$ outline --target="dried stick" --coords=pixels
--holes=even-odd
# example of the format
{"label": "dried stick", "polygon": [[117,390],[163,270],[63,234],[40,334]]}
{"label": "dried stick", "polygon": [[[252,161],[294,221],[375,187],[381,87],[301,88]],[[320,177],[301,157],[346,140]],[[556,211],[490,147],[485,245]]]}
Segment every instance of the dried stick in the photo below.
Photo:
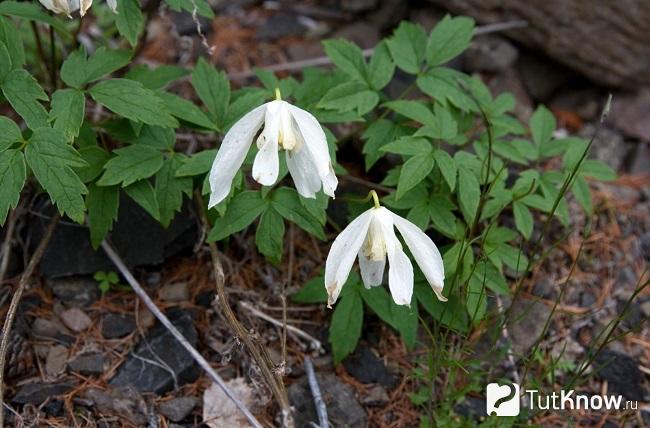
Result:
{"label": "dried stick", "polygon": [[[319,57],[272,65],[265,67],[260,67],[266,70],[274,72],[285,71],[293,71],[302,70],[307,67],[312,67],[328,65],[332,63],[331,59],[326,56]],[[529,24],[524,20],[514,20],[475,27],[474,36],[499,32],[525,27]],[[241,72],[227,74],[230,80],[243,80],[255,76],[254,71],[249,70]],[[369,57],[374,53],[374,48],[369,48],[362,51],[363,57]]]}
{"label": "dried stick", "polygon": [[[272,369],[274,365],[265,347],[255,339],[251,333],[244,328],[230,306],[228,300],[228,296],[225,287],[225,276],[215,243],[208,243],[213,266],[213,271],[216,287],[217,300],[221,308],[224,318],[235,335],[242,341],[261,371],[262,375],[281,409],[284,427],[293,427],[290,404],[282,376],[282,374]],[[195,198],[198,212],[205,230],[209,228],[201,195],[195,191]]]}
{"label": "dried stick", "polygon": [[246,417],[249,422],[256,428],[262,428],[261,424],[239,399],[234,394],[221,378],[205,359],[187,340],[180,332],[158,308],[131,273],[115,250],[104,240],[101,246],[109,258],[117,268],[122,275],[147,307],[161,323],[174,337],[192,356],[199,366],[204,369],[210,378],[222,389],[225,394],[237,407]]}
{"label": "dried stick", "polygon": [[19,217],[18,213],[20,209],[20,206],[10,212],[6,228],[5,239],[2,246],[2,250],[0,253],[2,254],[2,258],[0,261],[0,285],[3,283],[8,267],[11,255],[11,251],[14,231],[16,222],[18,217]]}
{"label": "dried stick", "polygon": [[314,401],[315,406],[319,421],[319,428],[329,428],[329,424],[326,405],[324,401],[318,384],[313,365],[309,356],[305,356],[304,361],[304,366]]}
{"label": "dried stick", "polygon": [[306,332],[292,325],[288,324],[283,320],[282,322],[275,319],[269,315],[257,309],[247,302],[243,301],[239,302],[239,304],[253,315],[266,321],[278,327],[284,328],[288,331],[297,335],[298,336],[303,338],[310,342],[312,348],[319,351],[322,349],[322,345],[320,341]]}
{"label": "dried stick", "polygon": [[30,278],[43,255],[46,248],[52,236],[56,226],[60,218],[60,214],[56,213],[50,222],[46,230],[19,281],[17,289],[13,295],[10,304],[3,327],[2,336],[0,344],[0,428],[4,427],[4,376],[7,350],[13,324],[20,300]]}

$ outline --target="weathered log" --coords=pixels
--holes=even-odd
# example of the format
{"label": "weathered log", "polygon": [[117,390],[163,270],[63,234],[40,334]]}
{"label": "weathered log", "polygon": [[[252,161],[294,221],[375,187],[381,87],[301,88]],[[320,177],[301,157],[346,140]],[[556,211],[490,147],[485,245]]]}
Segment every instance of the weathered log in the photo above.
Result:
{"label": "weathered log", "polygon": [[472,0],[429,0],[454,13],[472,16],[480,23],[486,24],[522,18],[529,23],[527,27],[505,33],[510,37],[526,45],[543,51],[552,58],[578,71],[598,83],[610,86],[627,88],[650,84],[650,1],[646,0]]}

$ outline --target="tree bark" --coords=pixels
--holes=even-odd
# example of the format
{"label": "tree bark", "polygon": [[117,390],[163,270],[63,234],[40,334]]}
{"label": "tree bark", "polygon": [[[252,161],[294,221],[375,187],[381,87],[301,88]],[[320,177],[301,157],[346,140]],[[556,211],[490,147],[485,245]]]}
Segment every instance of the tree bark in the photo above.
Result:
{"label": "tree bark", "polygon": [[650,1],[645,0],[473,0],[429,0],[455,13],[473,16],[479,23],[486,24],[517,19],[528,21],[527,27],[506,32],[508,36],[530,47],[541,50],[554,59],[580,72],[596,82],[609,86],[628,88],[650,84]]}

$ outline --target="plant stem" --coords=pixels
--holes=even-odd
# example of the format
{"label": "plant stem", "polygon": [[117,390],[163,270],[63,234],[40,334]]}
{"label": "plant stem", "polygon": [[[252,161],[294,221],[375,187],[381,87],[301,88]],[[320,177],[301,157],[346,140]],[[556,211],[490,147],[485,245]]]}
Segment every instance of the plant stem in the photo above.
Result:
{"label": "plant stem", "polygon": [[[222,310],[222,314],[235,336],[241,340],[258,366],[262,375],[281,409],[283,420],[283,427],[293,428],[293,423],[289,401],[281,373],[273,369],[274,365],[265,347],[255,339],[251,333],[245,329],[229,305],[227,292],[225,288],[225,276],[222,263],[219,258],[218,251],[214,243],[208,243],[210,251],[216,288],[217,300]],[[203,205],[203,201],[200,194],[194,193],[198,212],[205,230],[209,228]]]}
{"label": "plant stem", "polygon": [[51,220],[43,236],[20,279],[17,289],[13,295],[10,304],[3,327],[0,345],[0,428],[4,427],[4,376],[7,350],[13,324],[20,300],[30,278],[43,255],[46,248],[53,234],[57,224],[60,219],[60,215],[58,212]]}
{"label": "plant stem", "polygon": [[57,70],[58,68],[57,64],[56,53],[55,34],[54,27],[50,26],[49,28],[50,46],[50,78],[52,86],[52,92],[56,91],[57,85]]}

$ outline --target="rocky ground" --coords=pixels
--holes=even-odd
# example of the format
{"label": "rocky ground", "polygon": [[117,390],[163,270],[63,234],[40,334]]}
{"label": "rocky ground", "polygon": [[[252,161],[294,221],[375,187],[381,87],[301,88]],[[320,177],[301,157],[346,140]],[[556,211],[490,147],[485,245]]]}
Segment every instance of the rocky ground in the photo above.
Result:
{"label": "rocky ground", "polygon": [[[205,414],[221,422],[215,426],[236,426],[238,416],[225,404],[209,410],[203,403],[226,403],[191,358],[126,287],[117,283],[102,291],[94,273],[115,270],[102,253],[92,251],[84,227],[61,221],[40,265],[39,272],[22,301],[8,356],[8,418],[12,424],[28,426],[143,426],[180,427],[199,426]],[[580,426],[650,426],[650,326],[650,288],[627,304],[635,288],[646,280],[650,253],[650,87],[631,92],[615,91],[611,116],[595,141],[592,155],[606,162],[621,173],[616,182],[594,185],[596,211],[591,234],[581,248],[585,218],[572,206],[572,233],[525,282],[524,290],[513,303],[513,312],[522,314],[507,326],[515,357],[530,352],[559,294],[559,304],[540,349],[540,363],[560,357],[567,371],[585,359],[585,353],[608,327],[618,339],[609,344],[594,362],[617,362],[592,375],[582,388],[593,393],[615,393],[639,402],[639,411],[622,416],[573,412],[570,418]],[[262,380],[239,343],[233,339],[215,305],[209,257],[197,244],[201,232],[190,206],[165,231],[128,199],[124,199],[111,241],[162,310],[243,397],[263,421],[273,425],[274,417]],[[208,45],[213,46],[211,61],[229,72],[235,84],[251,83],[250,67],[283,64],[323,56],[320,39],[341,36],[369,49],[401,19],[412,19],[430,28],[445,11],[426,3],[377,0],[284,3],[241,0],[216,3],[218,12],[214,22],[200,21]],[[287,384],[299,428],[316,419],[302,363],[303,355],[311,354],[334,426],[417,427],[420,414],[408,397],[418,386],[411,375],[418,352],[408,354],[395,333],[377,319],[368,320],[359,349],[340,366],[334,369],[327,345],[328,310],[321,306],[289,305],[289,323],[312,335],[323,347],[314,349],[315,342],[289,335]],[[549,106],[566,132],[592,137],[603,100],[610,88],[601,87],[578,74],[495,33],[478,37],[456,66],[481,76],[495,93],[512,91],[518,100],[517,115],[525,121],[539,102]],[[291,277],[290,293],[319,271],[328,246],[293,230],[293,254],[285,254],[283,265],[271,267],[254,250],[254,233],[244,231],[225,248],[227,286],[241,318],[258,333],[276,359],[280,359],[280,330],[259,314],[281,318],[280,285]],[[197,55],[209,56],[190,15],[161,10],[150,23],[142,60],[152,63],[192,64]],[[7,280],[0,290],[3,314],[17,278],[52,214],[37,197],[17,223]],[[484,398],[469,396],[457,402],[456,413],[470,417],[484,413]],[[545,426],[565,426],[566,415],[551,415],[535,422]],[[347,168],[362,173],[353,154],[341,159]],[[481,334],[469,337],[469,346],[480,356]],[[299,66],[289,66],[281,75],[299,71]],[[396,75],[396,91],[404,77]],[[623,317],[612,329],[610,321]]]}

